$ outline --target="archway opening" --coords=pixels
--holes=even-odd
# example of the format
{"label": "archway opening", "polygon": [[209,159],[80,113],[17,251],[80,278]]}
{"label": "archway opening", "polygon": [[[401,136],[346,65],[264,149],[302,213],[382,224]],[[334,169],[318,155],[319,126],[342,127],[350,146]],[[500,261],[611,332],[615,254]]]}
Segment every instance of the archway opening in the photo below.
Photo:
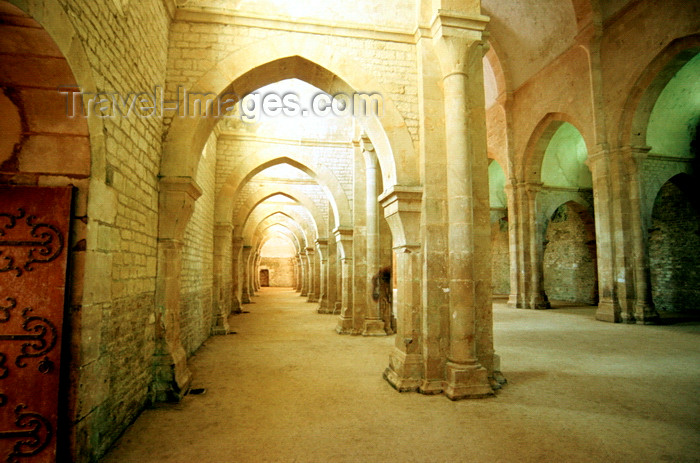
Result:
{"label": "archway opening", "polygon": [[[80,395],[67,392],[73,383],[77,385],[83,353],[79,319],[90,313],[90,308],[83,307],[84,275],[92,269],[86,259],[88,247],[88,195],[92,156],[87,119],[80,117],[66,117],[66,92],[80,91],[76,75],[80,75],[81,69],[75,74],[62,50],[47,30],[68,26],[61,17],[51,17],[46,29],[29,14],[5,1],[0,1],[0,150],[0,307],[4,313],[0,333],[4,339],[1,347],[3,364],[0,424],[3,430],[2,457],[10,459],[23,453],[17,450],[25,444],[19,439],[35,437],[36,442],[28,444],[38,459],[70,460],[68,444],[73,423],[84,418],[83,411],[71,409],[78,402],[68,398]],[[42,363],[22,362],[26,349],[34,349]],[[83,57],[79,45],[66,52],[74,65]],[[30,416],[34,422],[35,434],[17,431]],[[18,333],[32,333],[30,343],[13,342]],[[68,346],[74,346],[73,352],[81,355],[67,356]],[[44,14],[49,15],[53,5],[41,5],[46,7]],[[30,319],[21,314],[23,310],[34,314]],[[113,421],[118,422],[124,417],[115,415]]]}
{"label": "archway opening", "polygon": [[652,295],[655,306],[660,315],[690,314],[696,317],[700,316],[700,205],[698,201],[700,190],[697,186],[697,180],[686,174],[679,174],[664,184],[657,194],[651,214],[651,226],[648,237]]}
{"label": "archway opening", "polygon": [[297,252],[293,244],[290,239],[278,232],[271,235],[260,248],[260,283],[261,287],[286,287],[291,288],[296,286],[296,277],[295,273],[296,257]]}
{"label": "archway opening", "polygon": [[581,304],[596,305],[598,301],[597,264],[594,225],[592,214],[586,208],[575,202],[570,201],[559,206],[551,216],[546,228],[543,262],[545,291],[551,301],[563,301]]}

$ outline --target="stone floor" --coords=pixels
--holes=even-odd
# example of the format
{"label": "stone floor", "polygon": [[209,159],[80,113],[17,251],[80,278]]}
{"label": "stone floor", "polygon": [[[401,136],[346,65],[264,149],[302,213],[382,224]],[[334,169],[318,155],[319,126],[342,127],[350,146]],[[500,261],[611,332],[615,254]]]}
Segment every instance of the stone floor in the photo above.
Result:
{"label": "stone floor", "polygon": [[274,462],[576,462],[700,461],[700,323],[653,326],[610,324],[593,321],[593,307],[568,307],[547,311],[514,310],[496,302],[494,309],[496,350],[502,357],[502,369],[509,383],[495,398],[452,402],[444,397],[395,392],[381,377],[394,338],[367,338],[335,335],[336,316],[316,315],[314,304],[308,304],[291,290],[265,288],[246,309],[251,313],[231,317],[232,327],[238,334],[211,338],[191,360],[196,387],[207,388],[203,395],[188,395],[182,403],[145,411],[106,457],[104,463],[147,462],[187,463]]}

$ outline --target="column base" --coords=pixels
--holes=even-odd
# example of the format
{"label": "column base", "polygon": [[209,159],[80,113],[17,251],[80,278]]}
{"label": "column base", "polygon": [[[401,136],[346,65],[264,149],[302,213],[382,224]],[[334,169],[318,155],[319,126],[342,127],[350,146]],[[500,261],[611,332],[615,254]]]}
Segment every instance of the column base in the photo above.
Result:
{"label": "column base", "polygon": [[318,310],[317,310],[319,314],[327,314],[332,313],[332,312],[328,306],[328,302],[325,296],[322,296],[319,300],[319,305]]}
{"label": "column base", "polygon": [[184,349],[182,352],[169,355],[157,355],[155,360],[156,364],[154,381],[152,386],[152,400],[155,402],[178,402],[182,399],[189,389],[192,381],[192,375],[186,363]]}
{"label": "column base", "polygon": [[307,302],[312,303],[318,302],[318,297],[313,293],[309,293],[307,297]]}
{"label": "column base", "polygon": [[301,298],[302,297],[306,297],[308,296],[308,292],[306,290],[302,290],[300,293]]}
{"label": "column base", "polygon": [[445,395],[451,400],[458,400],[468,398],[478,398],[490,396],[495,394],[489,382],[488,374],[487,370],[479,365],[467,365],[448,362],[446,366],[446,374],[447,378],[445,388]]}
{"label": "column base", "polygon": [[241,298],[241,303],[243,304],[247,304],[251,303],[249,295],[246,293],[244,293]]}
{"label": "column base", "polygon": [[508,306],[512,308],[521,308],[521,306],[518,302],[518,296],[515,294],[510,294],[507,303]]}
{"label": "column base", "polygon": [[424,395],[435,395],[442,394],[444,390],[444,382],[441,380],[426,380],[424,379],[421,383],[418,392]]}
{"label": "column base", "polygon": [[635,304],[635,311],[634,315],[637,323],[648,325],[657,324],[659,320],[659,315],[654,306],[647,303],[641,303],[639,304]]}
{"label": "column base", "polygon": [[334,314],[335,314],[339,315],[341,312],[342,303],[341,302],[337,302],[334,304],[333,313]]}
{"label": "column base", "polygon": [[422,383],[422,358],[420,354],[407,354],[397,349],[390,355],[390,363],[383,373],[383,378],[395,389],[400,392],[418,391]]}
{"label": "column base", "polygon": [[617,323],[621,321],[621,316],[619,308],[617,308],[615,303],[611,300],[600,300],[598,306],[595,316],[596,320],[608,322],[613,323]]}
{"label": "column base", "polygon": [[364,324],[362,335],[365,336],[386,336],[385,325],[383,321],[379,319],[365,319]]}
{"label": "column base", "polygon": [[352,318],[345,318],[341,316],[338,321],[336,328],[336,332],[339,334],[353,334],[353,322]]}

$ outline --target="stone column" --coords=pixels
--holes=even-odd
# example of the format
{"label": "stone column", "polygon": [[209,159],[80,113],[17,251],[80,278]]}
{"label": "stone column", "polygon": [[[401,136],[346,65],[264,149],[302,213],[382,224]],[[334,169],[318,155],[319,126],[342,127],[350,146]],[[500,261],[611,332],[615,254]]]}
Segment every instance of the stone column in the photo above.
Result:
{"label": "stone column", "polygon": [[386,333],[378,302],[372,298],[372,278],[379,268],[379,221],[377,197],[377,177],[379,168],[377,156],[373,147],[368,138],[365,135],[362,139],[362,151],[365,163],[366,209],[366,307],[362,336],[384,336]]}
{"label": "stone column", "polygon": [[522,298],[523,290],[520,274],[525,272],[520,257],[521,244],[519,232],[521,220],[518,199],[519,194],[516,181],[512,179],[505,186],[505,190],[507,195],[508,207],[509,258],[509,262],[510,292],[508,301],[508,305],[515,308],[523,308]]}
{"label": "stone column", "polygon": [[551,308],[544,290],[543,262],[544,226],[538,223],[537,204],[537,194],[541,191],[542,183],[531,183],[526,185],[527,205],[528,209],[529,245],[530,250],[529,254],[530,260],[528,268],[529,272],[530,280],[528,300],[528,307],[532,309],[547,309]]}
{"label": "stone column", "polygon": [[232,237],[231,255],[232,283],[232,313],[241,313],[241,303],[239,297],[239,292],[242,286],[241,284],[240,259],[241,250],[243,241],[241,237]]}
{"label": "stone column", "polygon": [[423,364],[421,340],[421,287],[420,222],[422,189],[418,187],[395,186],[380,196],[380,201],[384,210],[384,214],[391,229],[394,240],[393,247],[395,265],[392,269],[392,278],[396,287],[394,304],[397,310],[397,329],[394,348],[390,356],[389,365],[384,373],[384,378],[395,388],[400,391],[415,391],[421,386],[423,377]]}
{"label": "stone column", "polygon": [[229,247],[232,241],[232,236],[233,226],[228,223],[216,223],[214,229],[214,260],[213,265],[214,287],[214,303],[215,301],[212,333],[216,335],[228,334],[229,330],[228,318],[231,312],[231,291],[233,275],[231,275],[231,279],[224,279],[224,259],[230,257],[228,253]]}
{"label": "stone column", "polygon": [[655,323],[659,316],[654,306],[651,291],[650,269],[645,228],[642,217],[642,194],[640,180],[641,168],[651,147],[624,147],[621,151],[621,161],[625,162],[628,173],[629,197],[629,207],[631,247],[634,283],[634,293],[633,320],[638,323],[649,324]]}
{"label": "stone column", "polygon": [[327,292],[328,282],[328,264],[329,248],[327,239],[316,239],[317,253],[320,264],[319,293],[318,302],[319,302],[318,313],[322,313],[324,314],[329,313],[328,296]]}
{"label": "stone column", "polygon": [[318,302],[319,280],[317,258],[315,251],[313,247],[307,247],[306,250],[306,255],[308,260],[309,272],[309,290],[307,298],[307,302]]}
{"label": "stone column", "polygon": [[251,303],[250,294],[250,288],[249,279],[250,267],[249,263],[252,246],[243,245],[242,252],[240,264],[241,272],[242,273],[241,278],[241,301],[243,304],[247,304]]}
{"label": "stone column", "polygon": [[451,15],[441,10],[433,25],[434,37],[443,74],[447,170],[446,181],[448,203],[449,293],[449,351],[446,367],[445,394],[452,400],[493,394],[488,378],[489,373],[477,357],[477,337],[481,329],[487,329],[485,312],[491,309],[490,278],[490,235],[485,120],[483,113],[483,91],[481,34],[486,24],[484,20]]}
{"label": "stone column", "polygon": [[191,373],[187,365],[186,353],[182,344],[180,325],[180,284],[182,251],[185,230],[193,211],[195,202],[202,192],[193,179],[182,177],[162,177],[159,182],[159,218],[155,302],[155,326],[154,375],[151,396],[154,401],[178,401],[184,396],[191,382]]}
{"label": "stone column", "polygon": [[337,242],[341,268],[341,305],[340,314],[336,330],[340,334],[353,334],[353,313],[352,306],[353,296],[352,273],[352,248],[353,244],[352,233],[352,229],[342,227],[338,227],[333,232]]}

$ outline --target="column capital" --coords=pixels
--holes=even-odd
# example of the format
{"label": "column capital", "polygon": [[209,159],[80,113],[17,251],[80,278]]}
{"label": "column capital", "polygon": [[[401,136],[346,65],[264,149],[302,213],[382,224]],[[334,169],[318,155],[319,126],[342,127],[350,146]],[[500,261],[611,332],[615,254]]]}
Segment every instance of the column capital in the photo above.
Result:
{"label": "column capital", "polygon": [[589,153],[584,163],[592,170],[594,165],[603,160],[609,159],[610,151],[610,147],[608,143],[600,143],[595,146],[593,151]]}
{"label": "column capital", "polygon": [[378,198],[381,205],[384,209],[384,215],[392,231],[395,247],[404,246],[418,246],[420,242],[420,218],[422,203],[422,197],[423,191],[422,187],[413,186],[395,185],[384,191]]}
{"label": "column capital", "polygon": [[191,177],[161,177],[159,181],[159,226],[158,237],[162,240],[174,240],[179,241],[183,240],[186,227],[193,212],[195,201],[202,195],[202,190]]}
{"label": "column capital", "polygon": [[619,148],[619,152],[623,160],[628,163],[632,166],[638,168],[641,166],[648,156],[652,148],[651,146],[641,146],[627,145]]}
{"label": "column capital", "polygon": [[543,186],[543,182],[527,182],[529,183],[525,183],[521,184],[524,188],[528,195],[535,195],[542,190]]}
{"label": "column capital", "polygon": [[[488,16],[478,15],[471,15],[449,10],[439,9],[433,19],[431,26],[431,32],[439,58],[444,78],[454,73],[467,74],[469,65],[468,53],[476,47],[483,45],[483,39],[486,34],[485,30],[489,20]],[[483,58],[483,50],[479,50],[479,58]]]}
{"label": "column capital", "polygon": [[341,240],[352,239],[353,231],[353,229],[349,227],[336,227],[332,232],[338,242]]}
{"label": "column capital", "polygon": [[231,233],[233,230],[233,226],[231,223],[223,222],[216,222],[214,226],[214,230],[215,234],[224,234]]}
{"label": "column capital", "polygon": [[338,253],[341,259],[351,259],[352,251],[353,229],[344,227],[338,227],[333,230],[333,233],[336,239],[336,243],[338,244]]}

